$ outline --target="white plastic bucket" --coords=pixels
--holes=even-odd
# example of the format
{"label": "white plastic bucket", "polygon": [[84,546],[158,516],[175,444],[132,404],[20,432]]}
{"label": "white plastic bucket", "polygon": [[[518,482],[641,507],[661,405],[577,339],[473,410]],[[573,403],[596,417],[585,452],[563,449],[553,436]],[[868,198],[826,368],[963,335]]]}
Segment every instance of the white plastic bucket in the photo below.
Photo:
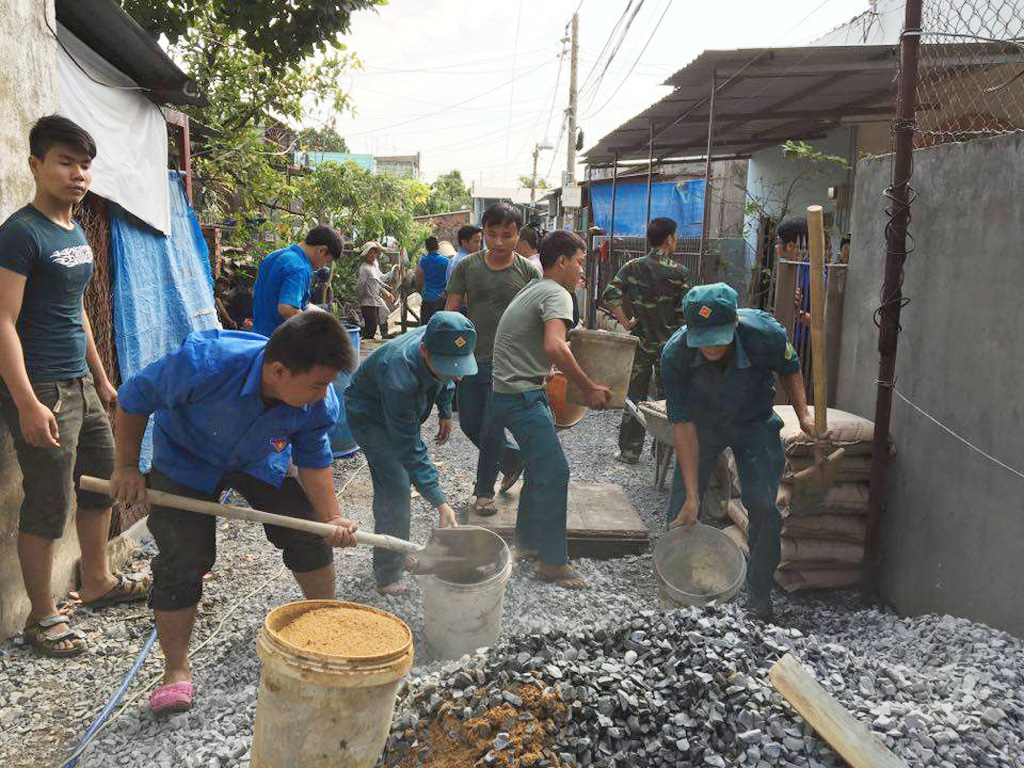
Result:
{"label": "white plastic bucket", "polygon": [[[412,666],[414,653],[411,632],[401,620],[389,613],[359,604],[332,600],[304,600],[280,606],[267,615],[257,646],[262,665],[251,758],[251,768],[371,768],[377,764],[389,734],[399,683]],[[376,656],[350,657],[335,656],[300,648],[284,641],[277,632],[301,613],[327,606],[338,606],[369,611],[389,618],[404,629],[409,641],[396,651]]]}
{"label": "white plastic bucket", "polygon": [[[574,357],[584,372],[597,384],[609,387],[612,391],[612,397],[607,408],[624,408],[638,339],[636,336],[600,330],[576,329],[569,334],[569,342]],[[587,406],[585,395],[570,380],[567,392],[568,402]]]}
{"label": "white plastic bucket", "polygon": [[499,634],[506,586],[512,572],[512,559],[507,545],[497,534],[479,527],[480,536],[492,537],[498,571],[481,581],[474,583],[454,583],[430,574],[420,577],[423,599],[423,608],[426,639],[439,658],[456,659],[481,647],[495,645]]}

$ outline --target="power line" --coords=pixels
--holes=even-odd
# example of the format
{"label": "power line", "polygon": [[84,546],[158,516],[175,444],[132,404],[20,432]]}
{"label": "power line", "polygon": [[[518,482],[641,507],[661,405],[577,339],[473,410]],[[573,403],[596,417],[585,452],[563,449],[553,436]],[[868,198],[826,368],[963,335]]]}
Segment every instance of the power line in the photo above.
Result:
{"label": "power line", "polygon": [[511,125],[514,100],[516,59],[515,57],[518,50],[518,45],[521,22],[522,0],[520,0],[518,8],[516,32],[514,42],[512,69],[512,83],[510,87],[510,91],[508,113],[508,122],[505,146],[505,172],[507,172]]}
{"label": "power line", "polygon": [[593,66],[585,79],[580,89],[581,94],[586,91],[591,80],[604,55],[607,51],[619,27],[625,19],[632,6],[633,0],[628,0],[627,4],[622,14],[616,22],[603,45]]}
{"label": "power line", "polygon": [[632,24],[644,3],[644,0],[639,0],[628,20],[614,47],[610,52],[601,73],[595,81],[591,88],[588,104],[590,106],[596,98],[597,94],[610,65],[619,51],[623,42],[628,34]]}

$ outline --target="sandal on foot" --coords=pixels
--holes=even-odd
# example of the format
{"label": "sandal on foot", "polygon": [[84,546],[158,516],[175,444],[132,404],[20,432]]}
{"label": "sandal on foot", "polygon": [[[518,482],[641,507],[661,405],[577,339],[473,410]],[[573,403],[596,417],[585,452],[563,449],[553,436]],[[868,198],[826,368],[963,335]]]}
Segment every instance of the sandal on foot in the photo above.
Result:
{"label": "sandal on foot", "polygon": [[83,602],[83,606],[93,609],[97,609],[121,603],[133,602],[143,600],[148,597],[150,582],[149,577],[127,576],[122,573],[115,574],[117,582],[107,593],[91,601]]}
{"label": "sandal on foot", "polygon": [[500,493],[505,493],[511,489],[520,478],[526,465],[520,464],[518,468],[512,472],[503,474],[499,489]]}
{"label": "sandal on foot", "polygon": [[[57,614],[25,627],[24,636],[27,642],[34,647],[36,651],[44,655],[57,658],[77,656],[86,650],[85,638],[81,633],[67,626],[70,622],[70,618],[64,614]],[[71,648],[58,648],[57,646],[68,641],[72,642]]]}
{"label": "sandal on foot", "polygon": [[403,578],[385,585],[378,585],[376,591],[380,594],[386,596],[394,596],[407,594],[409,590],[409,583]]}
{"label": "sandal on foot", "polygon": [[551,583],[564,589],[577,590],[587,589],[589,585],[574,569],[569,568],[556,574],[548,574],[538,567],[536,574],[537,578],[542,581],[547,583]]}
{"label": "sandal on foot", "polygon": [[193,684],[189,682],[178,682],[158,687],[150,694],[149,701],[150,712],[154,715],[159,715],[183,712],[191,709],[193,698]]}
{"label": "sandal on foot", "polygon": [[483,517],[489,517],[495,515],[497,511],[493,498],[481,497],[476,497],[472,507],[474,514]]}

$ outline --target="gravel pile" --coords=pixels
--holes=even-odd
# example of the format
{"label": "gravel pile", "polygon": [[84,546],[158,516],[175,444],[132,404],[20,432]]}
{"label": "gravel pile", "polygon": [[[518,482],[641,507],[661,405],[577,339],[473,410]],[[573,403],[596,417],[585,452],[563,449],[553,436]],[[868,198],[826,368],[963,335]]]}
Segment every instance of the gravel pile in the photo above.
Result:
{"label": "gravel pile", "polygon": [[[479,751],[474,757],[483,765],[724,766],[836,766],[845,764],[788,705],[767,680],[770,665],[789,650],[812,669],[817,679],[911,766],[1024,766],[1024,694],[1020,644],[1016,642],[1012,661],[1004,658],[1011,642],[975,625],[969,632],[974,642],[960,653],[983,663],[988,673],[958,676],[948,667],[917,670],[878,655],[860,656],[844,646],[790,629],[746,621],[741,608],[727,605],[715,610],[641,611],[597,629],[558,630],[514,637],[494,649],[414,677],[398,710],[384,765],[406,765],[414,754],[417,762],[438,768],[454,765],[445,752],[434,753],[438,719],[452,721],[444,733]],[[503,760],[510,743],[508,728],[492,734],[481,744],[481,720],[495,706],[523,707],[518,690],[529,685],[556,693],[567,709],[565,718],[547,737],[542,760]],[[948,619],[896,624],[905,628],[886,641],[906,646],[917,637],[957,632],[957,621]],[[1000,651],[1004,662],[994,667],[985,661]],[[519,720],[513,711],[508,724]]]}

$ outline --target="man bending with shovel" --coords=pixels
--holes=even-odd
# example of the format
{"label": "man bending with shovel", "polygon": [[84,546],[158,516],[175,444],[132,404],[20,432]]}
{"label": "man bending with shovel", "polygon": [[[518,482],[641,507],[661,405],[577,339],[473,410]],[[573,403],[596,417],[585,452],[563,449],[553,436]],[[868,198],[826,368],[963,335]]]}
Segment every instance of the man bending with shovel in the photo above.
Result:
{"label": "man bending with shovel", "polygon": [[[152,489],[215,502],[224,489],[233,488],[260,511],[325,522],[337,527],[330,538],[276,526],[266,526],[266,536],[282,553],[307,599],[330,599],[336,596],[332,546],[353,546],[355,523],[341,515],[333,483],[332,454],[327,433],[338,417],[339,403],[330,385],[340,371],[352,369],[356,355],[340,322],[325,312],[297,314],[278,327],[270,338],[247,332],[211,330],[189,334],[180,348],[149,365],[120,386],[115,424],[116,468],[111,479],[111,494],[126,505],[146,500],[146,481],[139,470],[140,450],[149,415],[154,413],[153,466],[148,480]],[[160,551],[152,563],[153,585],[150,601],[166,661],[163,683],[149,697],[153,714],[189,709],[193,692],[187,652],[204,578],[215,562],[215,517],[154,505],[148,523]],[[298,470],[298,479],[285,476],[290,456]]]}
{"label": "man bending with shovel", "polygon": [[682,300],[685,324],[673,334],[663,350],[661,368],[678,465],[674,475],[668,509],[669,527],[691,527],[697,523],[699,506],[718,456],[727,446],[733,449],[739,477],[742,501],[749,514],[748,538],[750,555],[747,577],[751,610],[761,619],[772,620],[770,591],[774,572],[781,559],[781,517],[775,501],[785,460],[779,433],[783,422],[773,411],[775,393],[774,376],[777,372],[805,434],[816,436],[814,421],[808,410],[799,359],[782,325],[765,311],[737,308],[737,293],[724,282],[693,287]]}

